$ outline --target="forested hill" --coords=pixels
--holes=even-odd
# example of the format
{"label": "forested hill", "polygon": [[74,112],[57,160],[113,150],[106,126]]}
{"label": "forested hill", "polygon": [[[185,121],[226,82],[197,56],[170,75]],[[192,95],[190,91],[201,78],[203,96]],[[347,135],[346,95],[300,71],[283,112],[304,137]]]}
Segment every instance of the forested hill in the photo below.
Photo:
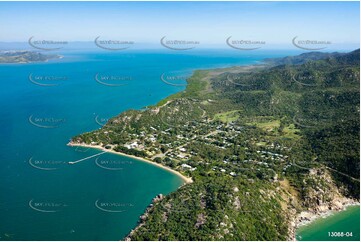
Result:
{"label": "forested hill", "polygon": [[38,52],[33,51],[19,50],[13,50],[11,51],[0,51],[0,64],[3,63],[9,64],[12,63],[24,63],[43,62],[48,61],[48,60],[61,58],[61,56],[52,54],[46,54]]}
{"label": "forested hill", "polygon": [[[338,58],[343,56],[347,56],[349,57],[358,54],[356,53],[360,50],[356,50],[350,53],[343,53],[335,52],[331,53],[321,52],[309,52],[305,53],[295,56],[290,56],[279,58],[268,58],[264,60],[264,62],[275,65],[296,65],[303,64],[309,61],[314,61],[324,59],[329,59]],[[354,59],[357,61],[359,60]]]}
{"label": "forested hill", "polygon": [[[237,102],[252,114],[257,110],[263,114],[280,116],[286,120],[291,118],[293,122],[312,149],[317,161],[355,178],[359,178],[359,104],[360,66],[359,62],[360,56],[360,49],[345,54],[333,53],[329,55],[325,54],[319,54],[327,58],[311,62],[307,53],[293,58],[305,64],[297,65],[282,65],[258,72],[233,76],[231,78],[238,81],[237,85],[228,85],[225,76],[213,84],[231,99]],[[346,177],[333,173],[335,178],[349,188],[347,193],[359,198],[359,182],[354,183]],[[315,57],[315,52],[310,54]]]}
{"label": "forested hill", "polygon": [[299,221],[296,215],[305,210],[317,213],[330,209],[341,209],[347,198],[359,199],[359,137],[360,67],[359,60],[360,50],[344,54],[309,53],[276,61],[271,65],[199,71],[189,78],[186,90],[166,98],[157,105],[141,111],[129,110],[112,119],[99,130],[73,137],[72,143],[102,145],[108,149],[143,157],[167,166],[193,178],[194,182],[186,185],[162,199],[154,201],[140,221],[140,225],[126,238],[134,240],[280,240],[293,239],[295,227]]}

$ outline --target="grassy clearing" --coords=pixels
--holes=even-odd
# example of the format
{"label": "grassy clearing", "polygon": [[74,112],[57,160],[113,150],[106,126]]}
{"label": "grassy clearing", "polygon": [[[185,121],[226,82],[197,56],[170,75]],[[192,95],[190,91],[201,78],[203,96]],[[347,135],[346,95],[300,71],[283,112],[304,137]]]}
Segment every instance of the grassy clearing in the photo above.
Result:
{"label": "grassy clearing", "polygon": [[293,124],[288,125],[290,126],[285,127],[282,131],[282,136],[286,138],[292,139],[296,139],[300,138],[300,134],[299,136],[300,130],[294,127],[296,126]]}
{"label": "grassy clearing", "polygon": [[227,123],[235,121],[240,117],[240,110],[234,110],[230,111],[217,114],[214,117],[214,119],[222,122]]}
{"label": "grassy clearing", "polygon": [[273,132],[271,133],[279,132],[279,136],[283,138],[292,139],[296,139],[300,138],[300,130],[296,128],[294,124],[291,124],[280,129],[281,125],[281,121],[279,119],[275,119],[271,116],[272,117],[258,117],[251,121],[245,124],[255,126],[267,132]]}
{"label": "grassy clearing", "polygon": [[280,126],[280,120],[276,119],[273,119],[272,115],[271,117],[257,117],[250,122],[246,123],[248,125],[256,126],[256,127],[268,132],[272,132],[278,130]]}

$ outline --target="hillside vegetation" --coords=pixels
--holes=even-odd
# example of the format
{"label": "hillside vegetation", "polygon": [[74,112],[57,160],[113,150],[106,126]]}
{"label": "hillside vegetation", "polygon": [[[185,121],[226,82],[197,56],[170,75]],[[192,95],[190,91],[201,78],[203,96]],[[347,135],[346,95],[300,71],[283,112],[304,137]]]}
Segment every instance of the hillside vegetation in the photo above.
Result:
{"label": "hillside vegetation", "polygon": [[360,79],[359,50],[345,54],[312,52],[295,57],[267,60],[268,65],[258,68],[236,71],[227,69],[220,70],[196,71],[189,80],[186,90],[171,96],[154,106],[142,111],[129,110],[112,119],[101,129],[74,137],[72,143],[99,145],[125,153],[143,157],[162,164],[193,178],[194,182],[183,187],[151,205],[140,219],[140,225],[126,238],[133,240],[285,240],[294,237],[295,216],[303,210],[318,211],[331,208],[339,208],[340,201],[346,197],[359,200],[359,125]]}

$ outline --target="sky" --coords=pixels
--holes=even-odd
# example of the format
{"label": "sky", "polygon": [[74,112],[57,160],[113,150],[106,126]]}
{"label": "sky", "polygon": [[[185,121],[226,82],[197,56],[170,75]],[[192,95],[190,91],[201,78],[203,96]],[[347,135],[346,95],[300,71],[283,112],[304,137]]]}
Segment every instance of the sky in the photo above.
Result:
{"label": "sky", "polygon": [[0,42],[26,42],[32,36],[41,39],[72,41],[93,41],[98,35],[103,38],[129,40],[141,43],[159,43],[160,38],[164,36],[168,38],[197,41],[203,44],[219,44],[224,43],[227,37],[248,39],[265,41],[269,44],[280,45],[287,45],[296,35],[300,38],[322,40],[343,45],[359,45],[360,25],[359,2],[0,2]]}

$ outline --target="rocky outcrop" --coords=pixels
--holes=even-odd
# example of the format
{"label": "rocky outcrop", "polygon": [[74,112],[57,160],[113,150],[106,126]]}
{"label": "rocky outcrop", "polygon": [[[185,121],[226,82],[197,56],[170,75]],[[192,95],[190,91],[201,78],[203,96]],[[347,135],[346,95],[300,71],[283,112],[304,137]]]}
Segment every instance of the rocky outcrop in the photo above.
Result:
{"label": "rocky outcrop", "polygon": [[164,196],[161,194],[158,195],[154,198],[152,200],[153,203],[156,203],[164,199]]}
{"label": "rocky outcrop", "polygon": [[158,203],[164,199],[164,195],[162,194],[158,194],[157,196],[152,199],[152,203],[147,207],[143,215],[140,216],[139,219],[137,227],[132,230],[131,231],[124,239],[126,241],[131,241],[131,238],[134,233],[141,227],[144,226],[145,223],[149,215],[153,209],[154,208],[154,204]]}
{"label": "rocky outcrop", "polygon": [[288,208],[289,226],[289,239],[295,240],[295,232],[297,228],[313,221],[318,218],[329,216],[334,212],[344,210],[347,206],[359,204],[359,201],[344,197],[337,186],[335,184],[328,170],[323,168],[318,168],[316,169],[310,169],[309,176],[305,179],[303,181],[305,189],[303,197],[299,201],[299,202],[304,211],[298,212],[296,208]]}

